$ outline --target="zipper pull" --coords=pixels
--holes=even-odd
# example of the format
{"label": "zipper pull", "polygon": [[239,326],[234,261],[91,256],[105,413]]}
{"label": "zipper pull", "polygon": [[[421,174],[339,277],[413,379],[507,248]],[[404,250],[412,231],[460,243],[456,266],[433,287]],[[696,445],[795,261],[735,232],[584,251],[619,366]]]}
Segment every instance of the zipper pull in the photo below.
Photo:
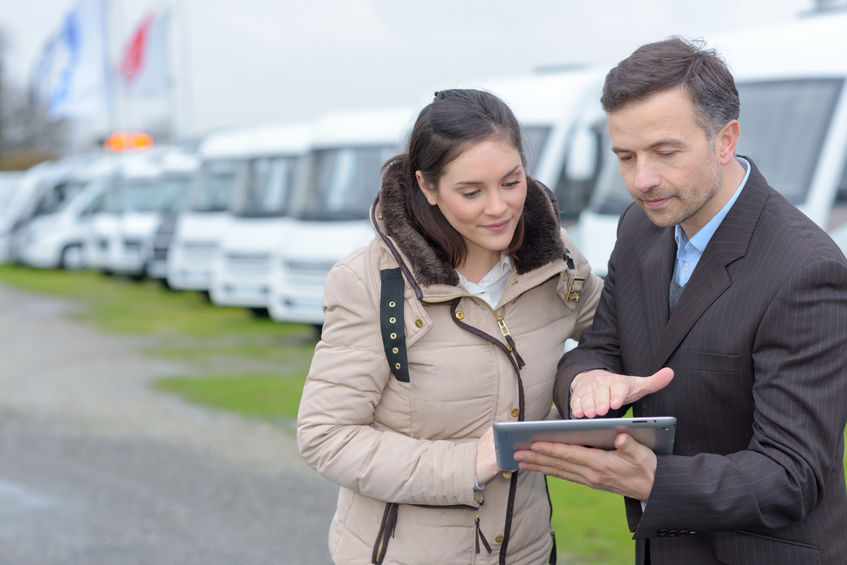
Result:
{"label": "zipper pull", "polygon": [[480,520],[478,510],[475,514],[475,529],[476,533],[475,546],[475,551],[478,555],[480,552],[480,540],[486,549],[489,555],[492,551],[491,547],[482,533],[480,527]]}
{"label": "zipper pull", "polygon": [[518,364],[518,368],[521,368],[526,364],[516,350],[516,345],[502,317],[498,316],[496,320],[502,334],[506,340],[508,350],[513,353]]}

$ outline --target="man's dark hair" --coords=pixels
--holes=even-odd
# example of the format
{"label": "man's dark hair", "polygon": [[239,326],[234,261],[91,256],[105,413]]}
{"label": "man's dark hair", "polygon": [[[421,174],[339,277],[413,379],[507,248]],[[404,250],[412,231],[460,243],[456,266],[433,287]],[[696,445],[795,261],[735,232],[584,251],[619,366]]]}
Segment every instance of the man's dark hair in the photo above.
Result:
{"label": "man's dark hair", "polygon": [[690,97],[698,111],[698,119],[711,138],[728,122],[738,118],[740,105],[738,94],[733,77],[726,64],[713,49],[704,49],[703,42],[691,42],[679,37],[673,37],[666,40],[643,45],[609,71],[606,77],[601,100],[604,110],[608,113],[620,108],[632,101],[642,100],[655,93],[675,87],[681,86]]}

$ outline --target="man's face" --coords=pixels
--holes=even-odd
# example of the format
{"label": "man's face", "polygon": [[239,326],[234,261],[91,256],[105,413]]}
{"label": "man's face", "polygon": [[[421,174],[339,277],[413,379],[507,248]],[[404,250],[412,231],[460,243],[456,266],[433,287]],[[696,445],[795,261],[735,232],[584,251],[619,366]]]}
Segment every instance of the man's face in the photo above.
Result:
{"label": "man's face", "polygon": [[732,193],[731,187],[723,187],[723,177],[718,150],[697,118],[696,109],[688,94],[680,87],[657,92],[645,99],[629,103],[607,114],[613,152],[617,155],[620,173],[630,194],[654,224],[663,228],[679,224],[690,238],[717,213]]}

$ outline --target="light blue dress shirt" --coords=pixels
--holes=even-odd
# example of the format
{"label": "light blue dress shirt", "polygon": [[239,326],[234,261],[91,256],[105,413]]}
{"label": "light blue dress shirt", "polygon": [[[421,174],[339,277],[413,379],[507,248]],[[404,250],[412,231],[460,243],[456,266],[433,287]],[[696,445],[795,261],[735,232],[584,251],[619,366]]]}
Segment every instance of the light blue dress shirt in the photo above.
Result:
{"label": "light blue dress shirt", "polygon": [[749,177],[751,168],[748,162],[739,156],[735,158],[746,168],[746,173],[739,186],[728,201],[714,217],[690,239],[679,225],[675,226],[675,239],[677,246],[677,250],[674,275],[676,281],[682,288],[688,282],[708,243],[740,194]]}

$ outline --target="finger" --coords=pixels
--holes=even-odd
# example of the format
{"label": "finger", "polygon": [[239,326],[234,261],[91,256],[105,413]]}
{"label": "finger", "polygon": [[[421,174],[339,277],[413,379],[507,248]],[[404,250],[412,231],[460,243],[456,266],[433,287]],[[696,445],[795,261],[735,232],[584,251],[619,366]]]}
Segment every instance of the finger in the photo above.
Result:
{"label": "finger", "polygon": [[620,409],[627,401],[630,390],[630,384],[629,379],[625,380],[615,380],[610,386],[610,400],[609,405],[611,409]]}
{"label": "finger", "polygon": [[594,417],[598,415],[604,415],[608,412],[610,403],[610,389],[607,385],[602,387],[597,387],[593,389],[593,405],[592,407],[594,414],[587,417]]}

